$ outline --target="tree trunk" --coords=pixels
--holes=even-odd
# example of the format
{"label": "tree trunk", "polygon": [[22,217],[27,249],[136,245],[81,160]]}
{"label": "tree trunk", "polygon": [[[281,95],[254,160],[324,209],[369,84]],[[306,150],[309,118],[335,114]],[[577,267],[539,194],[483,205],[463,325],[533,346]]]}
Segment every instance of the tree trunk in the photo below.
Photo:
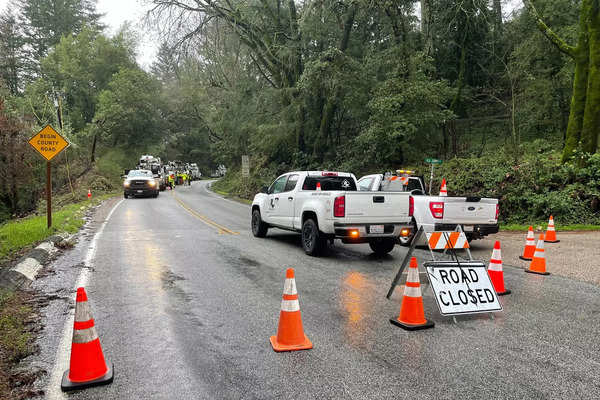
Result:
{"label": "tree trunk", "polygon": [[[337,110],[338,104],[339,91],[337,89],[336,92],[329,96],[322,109],[319,133],[319,137],[315,143],[315,147],[313,153],[320,158],[324,152],[324,148],[329,142],[329,138],[334,117]],[[352,28],[357,10],[357,5],[353,4],[349,10],[344,23],[344,30],[340,42],[339,49],[343,54],[347,49]]]}
{"label": "tree trunk", "polygon": [[92,163],[92,165],[95,161],[95,154],[97,142],[97,134],[94,134],[92,146],[91,153],[90,163]]}
{"label": "tree trunk", "polygon": [[581,133],[582,151],[592,154],[596,153],[598,146],[598,136],[600,133],[600,7],[597,2],[590,10],[589,22],[589,66],[586,101]]}
{"label": "tree trunk", "polygon": [[573,87],[573,92],[570,107],[569,119],[567,128],[565,144],[563,149],[562,162],[566,162],[572,158],[574,151],[578,148],[581,138],[581,133],[586,102],[586,95],[588,76],[588,69],[587,54],[580,56],[581,60],[576,60],[576,66]]}
{"label": "tree trunk", "polygon": [[582,151],[593,154],[597,152],[598,138],[600,131],[600,71],[600,5],[597,0],[583,0],[580,13],[578,44],[574,47],[570,46],[546,25],[541,19],[531,0],[523,0],[526,6],[544,35],[562,52],[572,57],[576,65],[569,119],[562,157],[562,162],[568,162],[580,147]]}
{"label": "tree trunk", "polygon": [[424,51],[426,55],[431,55],[433,51],[433,41],[431,29],[432,23],[431,0],[421,0],[421,31],[423,36],[424,44]]}
{"label": "tree trunk", "polygon": [[494,31],[496,40],[498,40],[500,37],[502,30],[502,9],[501,0],[493,0],[493,9],[494,27]]}

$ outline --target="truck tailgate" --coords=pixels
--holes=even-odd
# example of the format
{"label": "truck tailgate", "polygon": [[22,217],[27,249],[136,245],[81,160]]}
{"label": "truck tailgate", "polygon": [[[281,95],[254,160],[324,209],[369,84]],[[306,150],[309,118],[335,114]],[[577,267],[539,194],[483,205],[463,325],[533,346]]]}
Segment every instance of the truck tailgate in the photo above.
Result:
{"label": "truck tailgate", "polygon": [[446,223],[479,224],[493,224],[497,222],[496,217],[496,211],[497,199],[457,197],[449,197],[444,199],[444,216],[441,222]]}
{"label": "truck tailgate", "polygon": [[349,223],[405,223],[410,222],[409,211],[409,194],[398,192],[358,192],[346,192],[346,197],[345,212],[346,216],[344,222]]}

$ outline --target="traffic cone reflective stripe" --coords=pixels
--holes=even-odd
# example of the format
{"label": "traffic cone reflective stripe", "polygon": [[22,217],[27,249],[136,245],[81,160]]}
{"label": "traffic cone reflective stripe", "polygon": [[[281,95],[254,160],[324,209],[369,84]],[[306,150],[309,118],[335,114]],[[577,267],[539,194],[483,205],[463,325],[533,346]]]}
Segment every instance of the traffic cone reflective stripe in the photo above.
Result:
{"label": "traffic cone reflective stripe", "polygon": [[496,291],[498,295],[504,295],[512,293],[505,288],[503,273],[503,268],[501,258],[501,251],[500,242],[496,240],[488,268],[488,274]]}
{"label": "traffic cone reflective stripe", "polygon": [[532,226],[529,226],[528,232],[526,240],[526,243],[523,254],[524,255],[518,257],[523,260],[530,261],[533,259],[533,254],[534,256],[536,246],[534,234]]}
{"label": "traffic cone reflective stripe", "polygon": [[529,268],[525,272],[538,274],[545,275],[550,275],[546,270],[546,265],[544,245],[544,236],[545,235],[541,234],[536,246],[535,252]]}
{"label": "traffic cone reflective stripe", "polygon": [[553,216],[551,215],[549,219],[548,227],[545,236],[545,242],[550,243],[555,243],[560,242],[557,238],[554,223]]}
{"label": "traffic cone reflective stripe", "polygon": [[447,189],[446,182],[445,178],[443,178],[440,190],[439,196],[443,197],[447,197]]}
{"label": "traffic cone reflective stripe", "polygon": [[66,391],[80,389],[93,386],[111,383],[113,379],[113,370],[112,365],[108,364],[105,360],[92,316],[90,311],[87,297],[84,288],[78,288],[77,293],[71,353],[70,364],[70,369],[63,374],[61,385],[61,390]]}
{"label": "traffic cone reflective stripe", "polygon": [[280,352],[310,349],[314,346],[304,333],[303,329],[294,273],[294,269],[290,268],[286,272],[286,281],[285,279],[277,336],[270,336],[270,341],[274,350]]}
{"label": "traffic cone reflective stripe", "polygon": [[391,323],[406,330],[417,330],[430,328],[434,327],[434,322],[426,319],[424,314],[424,310],[418,270],[418,266],[416,258],[412,257],[410,262],[404,294],[399,315],[397,319],[390,319]]}

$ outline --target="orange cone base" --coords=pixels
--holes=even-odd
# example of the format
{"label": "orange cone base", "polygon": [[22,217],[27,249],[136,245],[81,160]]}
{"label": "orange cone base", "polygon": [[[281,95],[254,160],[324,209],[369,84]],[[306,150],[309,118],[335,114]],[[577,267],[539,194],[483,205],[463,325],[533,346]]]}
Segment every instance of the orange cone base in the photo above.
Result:
{"label": "orange cone base", "polygon": [[504,292],[497,292],[497,295],[501,296],[511,294],[511,290],[506,289]]}
{"label": "orange cone base", "polygon": [[540,272],[527,269],[526,268],[525,272],[534,274],[545,275],[550,275],[550,273],[548,272]]}
{"label": "orange cone base", "polygon": [[282,344],[277,342],[277,336],[270,336],[270,341],[274,351],[279,352],[294,351],[312,349],[313,345],[311,341],[304,334],[304,341],[297,345],[288,345]]}
{"label": "orange cone base", "polygon": [[65,371],[62,378],[61,387],[62,391],[66,392],[70,391],[83,389],[95,386],[107,385],[113,382],[114,374],[114,365],[106,360],[106,364],[108,369],[105,375],[99,378],[90,381],[82,382],[75,382],[71,381],[68,377],[70,370]]}
{"label": "orange cone base", "polygon": [[402,328],[406,330],[411,331],[422,330],[432,328],[435,326],[435,322],[428,320],[423,324],[416,325],[403,323],[397,319],[389,319],[392,324]]}
{"label": "orange cone base", "polygon": [[556,240],[552,241],[544,240],[545,243],[556,243],[560,242],[560,240]]}
{"label": "orange cone base", "polygon": [[527,261],[532,261],[533,258],[528,258],[521,256],[519,256],[519,259]]}

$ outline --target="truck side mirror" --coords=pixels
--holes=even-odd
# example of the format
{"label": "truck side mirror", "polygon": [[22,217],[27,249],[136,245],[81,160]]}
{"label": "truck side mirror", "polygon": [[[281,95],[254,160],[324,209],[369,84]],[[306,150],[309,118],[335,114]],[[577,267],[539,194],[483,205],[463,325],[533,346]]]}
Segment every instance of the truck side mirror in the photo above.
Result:
{"label": "truck side mirror", "polygon": [[268,188],[267,186],[263,186],[260,191],[260,193],[268,194]]}

